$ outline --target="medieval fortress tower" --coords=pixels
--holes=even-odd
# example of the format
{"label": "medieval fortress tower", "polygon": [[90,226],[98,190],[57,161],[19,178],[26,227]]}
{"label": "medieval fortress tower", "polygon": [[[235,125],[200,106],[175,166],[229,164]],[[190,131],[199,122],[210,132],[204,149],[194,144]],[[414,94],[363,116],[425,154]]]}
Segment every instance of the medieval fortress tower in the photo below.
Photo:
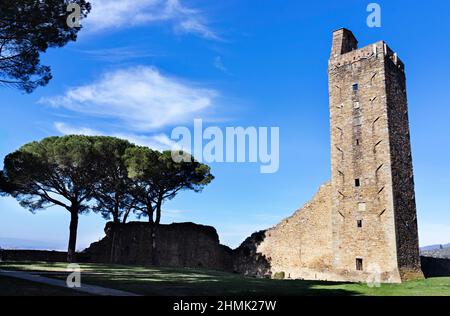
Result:
{"label": "medieval fortress tower", "polygon": [[329,62],[329,84],[331,129],[332,209],[333,266],[338,269],[348,270],[381,269],[394,281],[420,269],[415,197],[408,117],[404,65],[395,53],[382,41],[357,50],[357,41],[351,31],[343,29],[334,32],[331,56]]}
{"label": "medieval fortress tower", "polygon": [[313,199],[293,215],[267,231],[252,236],[241,245],[242,259],[237,264],[237,270],[247,274],[282,273],[285,277],[342,281],[362,281],[399,282],[403,280],[423,277],[420,265],[414,184],[409,129],[404,65],[397,55],[382,41],[358,49],[358,42],[352,32],[346,29],[340,29],[333,32],[332,46],[328,69],[329,81],[331,144],[331,182],[323,185]]}

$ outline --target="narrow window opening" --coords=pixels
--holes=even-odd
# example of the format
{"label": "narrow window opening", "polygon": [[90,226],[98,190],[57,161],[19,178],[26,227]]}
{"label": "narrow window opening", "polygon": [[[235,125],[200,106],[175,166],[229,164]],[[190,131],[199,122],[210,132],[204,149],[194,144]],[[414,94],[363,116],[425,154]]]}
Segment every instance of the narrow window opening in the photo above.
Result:
{"label": "narrow window opening", "polygon": [[357,226],[358,228],[362,228],[362,220],[357,220]]}
{"label": "narrow window opening", "polygon": [[355,179],[355,187],[360,187],[361,183],[360,184],[360,179]]}
{"label": "narrow window opening", "polygon": [[356,270],[359,271],[363,271],[363,260],[364,259],[358,258],[356,260]]}
{"label": "narrow window opening", "polygon": [[360,144],[360,140],[358,139],[356,139],[356,145],[359,146]]}
{"label": "narrow window opening", "polygon": [[352,88],[354,92],[357,92],[359,89],[359,85],[356,83],[352,85]]}

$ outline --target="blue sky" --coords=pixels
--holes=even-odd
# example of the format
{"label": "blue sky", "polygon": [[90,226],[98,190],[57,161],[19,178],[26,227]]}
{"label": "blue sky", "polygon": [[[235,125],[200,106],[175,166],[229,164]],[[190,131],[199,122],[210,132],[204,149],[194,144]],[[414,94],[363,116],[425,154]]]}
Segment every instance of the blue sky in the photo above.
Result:
{"label": "blue sky", "polygon": [[[273,174],[260,174],[258,164],[210,164],[216,178],[202,193],[184,192],[164,206],[163,222],[191,221],[216,227],[222,242],[233,247],[254,231],[272,226],[307,202],[330,177],[327,63],[331,46],[331,32],[342,26],[353,31],[362,46],[384,39],[406,64],[412,143],[421,245],[450,242],[450,100],[448,96],[450,64],[450,3],[446,1],[377,1],[382,7],[382,27],[370,29],[366,24],[368,1],[317,1],[313,2],[262,0],[193,1],[157,0],[92,0],[93,10],[76,42],[59,49],[52,49],[42,56],[43,63],[51,66],[54,77],[50,84],[29,95],[0,86],[0,154],[2,158],[25,143],[52,135],[77,133],[115,135],[157,148],[167,147],[172,129],[177,126],[192,127],[194,118],[202,118],[205,126],[276,126],[280,128],[280,170]],[[34,242],[52,248],[65,249],[68,237],[69,213],[57,207],[31,214],[11,198],[0,198],[0,240],[23,239],[25,246],[32,247]],[[80,218],[78,248],[82,249],[103,236],[104,219],[93,213]]]}

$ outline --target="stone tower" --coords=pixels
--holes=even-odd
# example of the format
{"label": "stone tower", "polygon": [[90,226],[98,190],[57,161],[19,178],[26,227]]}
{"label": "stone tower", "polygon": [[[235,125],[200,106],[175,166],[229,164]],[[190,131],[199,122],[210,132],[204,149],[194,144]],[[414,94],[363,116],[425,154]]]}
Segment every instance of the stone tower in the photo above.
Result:
{"label": "stone tower", "polygon": [[332,267],[344,275],[348,274],[348,279],[364,281],[371,276],[378,277],[385,282],[396,282],[421,276],[412,162],[409,129],[404,65],[397,55],[383,41],[358,49],[358,42],[352,32],[346,29],[339,29],[333,33],[332,50],[329,62],[329,81],[331,140],[331,154],[332,176],[331,187]]}
{"label": "stone tower", "polygon": [[332,53],[329,62],[329,81],[331,136],[331,152],[332,180],[321,186],[314,197],[292,215],[271,228],[254,234],[245,240],[235,252],[234,269],[246,275],[266,276],[283,275],[288,278],[299,279],[339,281],[396,283],[409,279],[423,278],[420,265],[413,172],[411,154],[404,66],[398,57],[383,41],[358,49],[358,42],[350,30],[340,29],[333,33]]}

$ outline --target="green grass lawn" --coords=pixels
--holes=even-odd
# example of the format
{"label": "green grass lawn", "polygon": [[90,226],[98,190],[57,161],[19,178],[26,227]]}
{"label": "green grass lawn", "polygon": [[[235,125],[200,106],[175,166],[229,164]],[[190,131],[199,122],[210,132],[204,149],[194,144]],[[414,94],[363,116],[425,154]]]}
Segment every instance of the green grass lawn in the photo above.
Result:
{"label": "green grass lawn", "polygon": [[[249,278],[234,274],[209,270],[132,266],[97,264],[81,264],[82,274],[82,283],[97,285],[144,295],[198,295],[202,296],[209,295],[373,295],[377,296],[428,295],[450,296],[450,277],[436,278],[406,282],[402,284],[383,284],[379,287],[370,287],[365,284],[341,283],[297,280],[276,280]],[[0,269],[7,269],[37,272],[41,275],[53,278],[65,279],[67,275],[66,269],[67,263],[4,262],[0,264]],[[0,277],[0,288],[4,287],[4,279]]]}

